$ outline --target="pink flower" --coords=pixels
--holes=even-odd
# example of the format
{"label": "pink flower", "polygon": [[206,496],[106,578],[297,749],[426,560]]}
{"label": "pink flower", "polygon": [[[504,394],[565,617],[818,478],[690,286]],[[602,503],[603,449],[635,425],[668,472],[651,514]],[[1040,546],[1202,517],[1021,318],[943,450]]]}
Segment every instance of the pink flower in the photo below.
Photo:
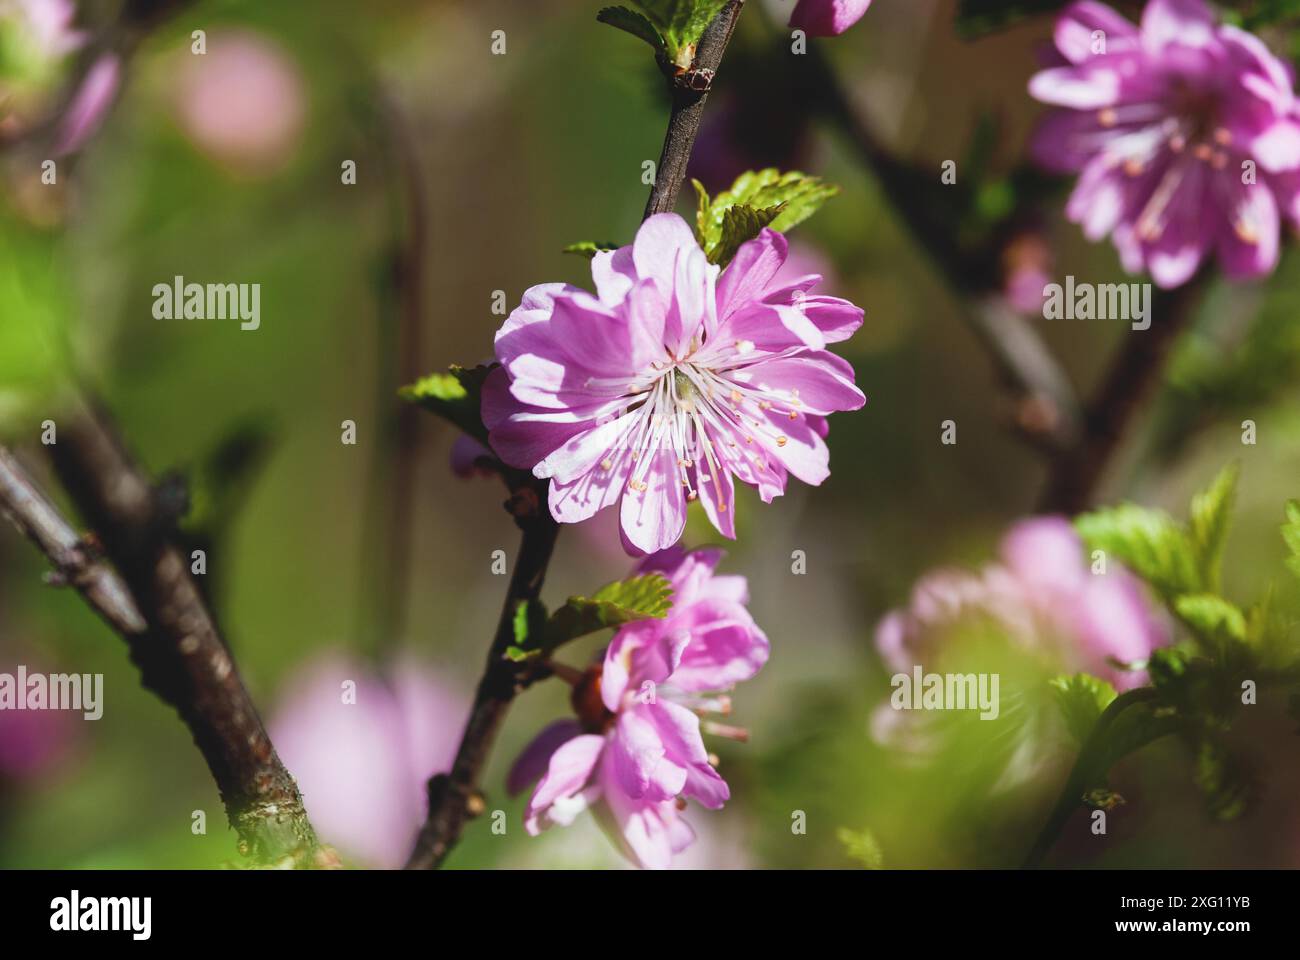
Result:
{"label": "pink flower", "polygon": [[[665,868],[695,837],[679,812],[685,798],[693,798],[709,809],[719,809],[729,797],[728,786],[715,770],[702,738],[701,713],[729,712],[729,698],[714,695],[756,675],[768,658],[769,642],[747,612],[747,587],[744,577],[713,575],[722,552],[714,550],[683,551],[676,547],[644,559],[637,572],[662,572],[674,586],[674,604],[667,618],[637,622],[620,629],[605,653],[603,665],[588,672],[572,694],[577,720],[561,720],[545,728],[519,756],[507,779],[508,789],[515,794],[540,777],[526,814],[526,829],[534,835],[555,824],[569,825],[580,812],[591,808],[607,832],[632,860],[647,868]],[[742,738],[744,731],[705,722],[703,731]]]}
{"label": "pink flower", "polygon": [[431,774],[451,768],[468,706],[423,668],[406,663],[383,678],[364,665],[341,657],[329,657],[307,668],[291,685],[269,727],[277,751],[297,781],[316,829],[326,841],[367,864],[395,870],[405,863],[427,808],[425,784]]}
{"label": "pink flower", "polygon": [[854,24],[864,15],[871,4],[871,0],[799,0],[794,10],[789,24],[791,28],[802,29],[810,36],[825,36],[841,34]]}
{"label": "pink flower", "polygon": [[597,254],[591,266],[598,295],[562,283],[532,287],[495,337],[500,367],[484,384],[483,413],[494,449],[505,462],[551,480],[549,509],[560,522],[577,522],[618,503],[625,549],[636,555],[667,548],[681,537],[689,502],[699,500],[711,522],[724,535],[734,539],[734,478],[756,487],[765,503],[784,492],[788,473],[816,486],[829,476],[826,415],[864,405],[849,364],[824,348],[851,335],[862,322],[863,310],[844,300],[808,293],[821,278],[811,274],[785,284],[774,280],[788,253],[785,237],[769,229],[743,245],[725,272],[710,264],[684,220],[672,213],[648,218],[631,246]]}
{"label": "pink flower", "polygon": [[1092,241],[1110,235],[1128,272],[1148,271],[1160,287],[1175,287],[1190,279],[1207,255],[1215,255],[1228,277],[1241,278],[1269,274],[1277,264],[1281,215],[1300,222],[1300,131],[1291,70],[1250,33],[1217,22],[1203,0],[1149,0],[1138,28],[1103,3],[1076,2],[1057,21],[1055,38],[1061,64],[1035,74],[1028,87],[1035,98],[1062,108],[1048,114],[1030,145],[1035,158],[1053,170],[1082,173],[1066,211]]}
{"label": "pink flower", "polygon": [[1040,652],[1064,670],[1088,672],[1106,678],[1122,691],[1145,682],[1145,672],[1122,670],[1114,664],[1145,661],[1153,650],[1170,642],[1167,629],[1144,593],[1143,584],[1123,568],[1112,567],[1104,574],[1093,574],[1081,541],[1066,517],[1048,516],[1021,521],[1010,529],[1001,542],[1001,562],[979,572],[937,571],[917,581],[908,609],[892,611],[878,625],[875,642],[883,658],[894,670],[909,671],[917,664],[927,667],[940,658],[953,631],[978,618],[999,627],[1021,647]]}
{"label": "pink flower", "polygon": [[250,175],[269,174],[286,164],[301,139],[307,107],[304,83],[297,65],[277,43],[252,31],[235,31],[210,37],[206,55],[186,58],[178,80],[176,109],[180,125],[196,146],[233,172]]}

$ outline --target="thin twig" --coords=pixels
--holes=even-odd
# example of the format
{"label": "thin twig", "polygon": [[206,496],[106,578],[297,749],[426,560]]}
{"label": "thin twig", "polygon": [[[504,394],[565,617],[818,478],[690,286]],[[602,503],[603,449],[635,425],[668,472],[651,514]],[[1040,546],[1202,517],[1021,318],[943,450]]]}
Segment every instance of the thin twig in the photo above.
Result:
{"label": "thin twig", "polygon": [[73,586],[100,617],[115,631],[126,638],[146,631],[146,624],[126,586],[111,568],[94,558],[92,550],[39,489],[9,450],[0,446],[0,512],[48,558],[62,583]]}
{"label": "thin twig", "polygon": [[1146,330],[1126,332],[1125,339],[1087,408],[1083,430],[1077,442],[1052,461],[1040,508],[1043,512],[1075,513],[1088,507],[1107,467],[1145,399],[1160,379],[1173,344],[1191,324],[1206,280],[1203,270],[1199,276],[1178,289],[1158,296],[1153,303],[1150,327]]}
{"label": "thin twig", "polygon": [[541,667],[533,662],[515,663],[505,656],[507,648],[514,642],[513,622],[518,605],[538,599],[559,531],[547,505],[545,483],[533,481],[516,488],[511,500],[522,535],[521,546],[484,670],[451,772],[434,776],[428,783],[429,813],[406,869],[431,869],[439,867],[460,836],[466,821],[482,812],[484,805],[478,785],[492,746],[513,698],[540,676]]}
{"label": "thin twig", "polygon": [[216,781],[231,824],[240,837],[240,851],[259,864],[322,866],[332,864],[332,853],[319,847],[295,783],[277,756],[247,689],[190,573],[188,562],[170,541],[175,522],[184,511],[184,498],[168,487],[156,488],[125,450],[104,413],[85,412],[60,425],[57,443],[49,448],[57,473],[86,520],[99,536],[145,623],[143,631],[123,632],[132,660],[141,671],[143,685],[176,709],[189,728]]}
{"label": "thin twig", "polygon": [[[471,712],[451,772],[434,776],[428,783],[429,813],[407,865],[407,869],[436,869],[458,841],[466,822],[486,808],[478,786],[492,745],[513,699],[519,692],[549,672],[545,664],[512,662],[504,656],[513,639],[514,616],[519,605],[539,597],[558,534],[558,526],[549,512],[547,484],[528,475],[508,471],[506,479],[512,493],[507,505],[523,532],[519,554]],[[731,0],[710,23],[697,49],[695,62],[686,74],[699,89],[685,90],[680,77],[673,78],[673,106],[657,176],[643,219],[673,209],[698,131],[704,101],[743,5],[743,0]]]}
{"label": "thin twig", "polygon": [[681,73],[670,72],[672,103],[670,118],[654,181],[644,214],[643,219],[659,213],[671,212],[675,207],[702,119],[707,97],[745,1],[730,0],[709,25],[699,42],[691,68]]}

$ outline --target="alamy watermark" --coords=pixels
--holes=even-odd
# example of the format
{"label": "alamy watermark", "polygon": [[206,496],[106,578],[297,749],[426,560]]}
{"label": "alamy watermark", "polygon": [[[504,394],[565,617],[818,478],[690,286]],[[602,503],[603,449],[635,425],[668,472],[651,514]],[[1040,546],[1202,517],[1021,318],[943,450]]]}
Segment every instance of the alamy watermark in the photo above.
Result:
{"label": "alamy watermark", "polygon": [[81,711],[86,720],[99,720],[103,712],[103,674],[53,674],[29,673],[24,665],[19,665],[15,674],[0,673],[0,710],[36,710]]}
{"label": "alamy watermark", "polygon": [[992,720],[998,717],[1000,709],[999,686],[999,674],[949,674],[925,673],[920,665],[915,665],[911,674],[898,672],[890,680],[894,690],[889,703],[896,710],[979,710],[981,720]]}
{"label": "alamy watermark", "polygon": [[260,283],[214,283],[202,284],[185,281],[183,276],[177,275],[171,284],[163,283],[155,284],[152,290],[154,301],[152,313],[157,320],[196,319],[218,320],[237,319],[241,321],[240,330],[254,331],[260,328]]}
{"label": "alamy watermark", "polygon": [[1064,286],[1053,282],[1043,287],[1043,315],[1045,319],[1129,320],[1133,330],[1143,331],[1149,328],[1151,321],[1152,288],[1150,283],[1094,284],[1076,282],[1073,275],[1068,275]]}

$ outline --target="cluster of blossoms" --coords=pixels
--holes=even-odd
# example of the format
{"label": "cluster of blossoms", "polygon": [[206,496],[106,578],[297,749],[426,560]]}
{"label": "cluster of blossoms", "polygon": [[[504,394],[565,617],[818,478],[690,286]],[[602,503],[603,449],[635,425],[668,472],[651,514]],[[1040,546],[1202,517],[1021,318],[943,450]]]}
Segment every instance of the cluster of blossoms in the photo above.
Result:
{"label": "cluster of blossoms", "polygon": [[1175,287],[1187,281],[1208,256],[1215,256],[1227,276],[1241,279],[1270,273],[1277,263],[1281,217],[1300,223],[1300,113],[1294,93],[1292,70],[1251,33],[1218,22],[1204,0],[1149,0],[1139,27],[1102,3],[1087,0],[1069,6],[1055,25],[1056,63],[1031,78],[1030,94],[1056,107],[1037,130],[1030,151],[1048,169],[1081,174],[1066,211],[1091,240],[1111,236],[1126,271],[1148,271],[1158,286]]}
{"label": "cluster of blossoms", "polygon": [[865,402],[848,363],[824,348],[851,335],[861,324],[864,311],[845,300],[810,294],[820,276],[776,280],[788,254],[785,237],[769,229],[743,245],[725,271],[710,263],[685,221],[674,213],[649,217],[630,246],[597,254],[591,264],[597,295],[563,283],[532,287],[495,337],[499,364],[484,386],[483,415],[493,449],[505,462],[551,480],[548,506],[558,522],[578,522],[618,503],[625,548],[633,555],[651,554],[675,544],[684,530],[688,504],[698,499],[710,521],[725,537],[734,538],[734,478],[757,488],[764,503],[783,493],[789,473],[814,486],[828,477],[827,414],[857,409]]}
{"label": "cluster of blossoms", "polygon": [[747,611],[747,586],[744,577],[714,575],[722,552],[710,549],[687,552],[677,547],[642,560],[637,572],[664,574],[674,589],[674,603],[667,617],[636,622],[619,629],[599,663],[575,686],[572,699],[577,719],[561,720],[545,728],[520,755],[508,777],[507,787],[516,794],[541,777],[528,805],[526,828],[534,836],[553,824],[569,825],[580,812],[591,809],[608,834],[632,860],[647,868],[665,868],[696,836],[680,814],[688,797],[711,809],[722,807],[730,793],[704,743],[703,732],[740,739],[745,732],[700,717],[730,711],[727,691],[756,674],[768,659],[769,642]]}
{"label": "cluster of blossoms", "polygon": [[[977,572],[957,569],[932,571],[915,584],[908,608],[890,611],[876,627],[876,647],[887,668],[909,675],[918,665],[928,670],[941,669],[945,659],[962,654],[958,648],[973,630],[988,629],[1057,672],[1086,672],[1107,680],[1120,691],[1146,683],[1145,670],[1125,668],[1146,661],[1153,650],[1170,642],[1169,626],[1148,599],[1143,583],[1123,568],[1112,566],[1103,573],[1092,570],[1083,544],[1066,517],[1050,516],[1020,521],[1001,539],[999,561]],[[922,713],[895,710],[886,702],[877,709],[872,726],[877,741],[922,753],[927,745]]]}

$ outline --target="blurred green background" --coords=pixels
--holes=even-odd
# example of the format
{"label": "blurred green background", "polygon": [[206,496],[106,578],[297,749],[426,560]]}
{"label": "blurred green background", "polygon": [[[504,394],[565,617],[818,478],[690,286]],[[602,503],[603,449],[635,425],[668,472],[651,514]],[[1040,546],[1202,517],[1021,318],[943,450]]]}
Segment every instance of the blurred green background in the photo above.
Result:
{"label": "blurred green background", "polygon": [[[409,591],[384,573],[393,424],[402,372],[486,360],[501,318],[490,311],[496,289],[513,305],[527,286],[557,279],[588,285],[587,263],[560,250],[579,239],[631,241],[646,199],[640,164],[658,156],[668,110],[661,79],[643,45],[594,21],[598,3],[557,0],[441,2],[201,2],[153,32],[129,64],[121,102],[48,196],[32,186],[31,157],[5,156],[0,214],[0,434],[40,471],[40,421],[58,415],[58,385],[71,374],[95,386],[148,466],[189,471],[209,552],[216,606],[246,681],[269,721],[308,665],[331,653],[381,665],[412,657],[438,678],[459,717],[478,674],[504,588],[490,557],[517,544],[498,483],[451,475],[452,429],[427,415],[418,420]],[[834,129],[750,103],[777,143],[753,165],[796,163],[840,185],[843,193],[794,235],[800,249],[828,263],[830,291],[866,308],[864,329],[841,347],[869,399],[865,410],[831,419],[832,478],[818,490],[797,484],[768,508],[746,490],[723,570],[749,577],[754,615],[774,643],[768,668],[736,693],[733,721],[751,729],[751,741],[717,748],[734,797],[724,812],[687,814],[703,840],[686,860],[702,866],[851,867],[876,858],[889,868],[1018,864],[1054,799],[1060,767],[1009,793],[990,792],[980,730],[958,743],[966,761],[918,767],[876,745],[867,724],[889,683],[872,645],[876,621],[932,566],[986,563],[1007,523],[1032,511],[1043,475],[1041,457],[1010,435],[993,369],[932,262],[899,224],[890,202]],[[215,788],[182,723],[140,685],[123,646],[68,592],[42,586],[43,560],[7,527],[0,534],[0,665],[105,674],[105,716],[52,731],[51,762],[0,784],[0,867],[209,867],[236,859]],[[1279,566],[1281,502],[1300,491],[1300,443],[1294,389],[1297,263],[1291,256],[1267,285],[1216,288],[1110,475],[1103,499],[1130,498],[1181,513],[1189,495],[1231,458],[1243,461],[1240,505],[1225,572],[1228,591],[1253,596]],[[1051,22],[1042,17],[972,42],[955,35],[952,0],[881,0],[858,27],[821,47],[884,141],[925,168],[966,156],[980,116],[998,119],[991,169],[1012,169],[1037,110],[1024,90]],[[1300,857],[1294,732],[1280,713],[1261,706],[1237,736],[1259,764],[1264,789],[1258,806],[1238,823],[1211,824],[1190,784],[1190,761],[1176,743],[1159,743],[1125,762],[1113,781],[1128,800],[1109,837],[1064,839],[1052,862],[1120,866],[1297,866]],[[485,781],[490,806],[510,814],[504,837],[473,821],[451,866],[620,866],[590,820],[533,840],[501,783],[512,756],[542,724],[567,712],[565,689],[552,682],[528,694],[513,709]],[[186,99],[230,93],[232,75],[208,79],[188,48],[192,29],[206,30],[210,57],[225,44],[251,43],[276,65],[271,96],[252,111],[288,110],[265,143],[231,145],[195,129]],[[788,2],[753,3],[724,65],[709,111],[737,110],[779,80]],[[428,212],[419,357],[399,357],[391,255],[408,222],[410,186],[401,180],[401,144],[412,150]],[[151,287],[179,274],[196,281],[260,282],[262,329],[241,333],[236,322],[154,320]],[[545,594],[556,601],[629,571],[607,516],[563,533]],[[1091,384],[1127,331],[1124,323],[1033,320],[1079,386]],[[1115,255],[1054,214],[1041,224],[1060,275],[1118,280]],[[261,451],[236,498],[204,466],[233,436]],[[715,539],[700,514],[687,530],[691,545]],[[939,444],[940,421],[958,420],[958,444]],[[1241,445],[1239,421],[1257,421],[1259,444]],[[793,550],[807,552],[807,576],[790,575]],[[357,422],[358,444],[339,443],[340,423]],[[507,55],[490,54],[491,31],[506,31]],[[207,835],[190,832],[193,810],[207,811]],[[356,186],[339,182],[343,161],[357,162]],[[806,812],[807,834],[791,833],[792,812]],[[452,743],[459,720],[437,732]]]}

